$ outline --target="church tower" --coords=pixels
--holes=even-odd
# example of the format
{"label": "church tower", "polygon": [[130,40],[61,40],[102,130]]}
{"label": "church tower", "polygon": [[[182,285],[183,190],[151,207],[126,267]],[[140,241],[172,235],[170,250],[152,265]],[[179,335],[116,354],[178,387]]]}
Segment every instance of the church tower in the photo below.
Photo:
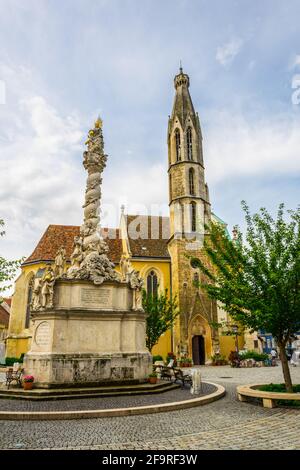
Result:
{"label": "church tower", "polygon": [[199,242],[204,233],[204,224],[210,220],[210,205],[207,185],[205,185],[201,129],[198,115],[195,111],[189,91],[189,77],[180,69],[180,73],[175,76],[174,83],[176,92],[171,116],[168,123],[169,195],[171,230],[171,237],[197,238]]}
{"label": "church tower", "polygon": [[218,347],[217,332],[210,327],[210,323],[217,320],[217,308],[215,303],[208,299],[204,292],[194,285],[194,281],[198,280],[199,272],[191,267],[188,255],[203,257],[202,249],[205,232],[205,225],[211,221],[211,212],[208,187],[205,182],[201,128],[198,115],[195,111],[189,91],[189,76],[180,68],[180,73],[174,77],[175,95],[172,112],[168,124],[168,164],[169,186],[170,228],[170,238],[168,244],[172,265],[172,291],[178,295],[180,314],[174,329],[174,353],[183,354],[193,357],[194,363],[204,364]]}

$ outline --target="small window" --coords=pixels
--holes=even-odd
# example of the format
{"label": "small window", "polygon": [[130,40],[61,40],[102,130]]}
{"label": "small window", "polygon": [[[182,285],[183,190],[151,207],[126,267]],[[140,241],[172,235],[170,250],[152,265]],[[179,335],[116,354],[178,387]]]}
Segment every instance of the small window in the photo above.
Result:
{"label": "small window", "polygon": [[151,270],[147,277],[147,294],[151,296],[155,296],[157,295],[158,287],[158,279],[156,274],[154,270]]}
{"label": "small window", "polygon": [[195,202],[191,202],[190,207],[191,205],[191,230],[192,232],[196,232],[196,204]]}
{"label": "small window", "polygon": [[190,195],[195,195],[194,184],[194,170],[195,169],[191,168],[189,170],[189,191]]}
{"label": "small window", "polygon": [[188,160],[193,160],[193,156],[192,139],[192,131],[191,127],[188,127],[186,134],[187,146],[187,156]]}
{"label": "small window", "polygon": [[28,291],[27,298],[26,313],[25,324],[25,328],[29,328],[30,318],[30,307],[32,296],[33,288],[34,278],[33,276],[28,285]]}
{"label": "small window", "polygon": [[178,128],[175,131],[175,139],[176,157],[176,161],[180,161],[181,160],[180,149],[180,132]]}
{"label": "small window", "polygon": [[254,347],[255,349],[258,348],[258,340],[254,340]]}

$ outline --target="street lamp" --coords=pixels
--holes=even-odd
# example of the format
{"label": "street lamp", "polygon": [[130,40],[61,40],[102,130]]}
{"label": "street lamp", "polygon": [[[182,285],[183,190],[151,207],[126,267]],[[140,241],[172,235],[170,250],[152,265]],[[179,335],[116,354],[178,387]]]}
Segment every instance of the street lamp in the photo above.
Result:
{"label": "street lamp", "polygon": [[235,348],[237,353],[239,353],[238,340],[238,326],[236,325],[232,325],[232,331],[235,335]]}

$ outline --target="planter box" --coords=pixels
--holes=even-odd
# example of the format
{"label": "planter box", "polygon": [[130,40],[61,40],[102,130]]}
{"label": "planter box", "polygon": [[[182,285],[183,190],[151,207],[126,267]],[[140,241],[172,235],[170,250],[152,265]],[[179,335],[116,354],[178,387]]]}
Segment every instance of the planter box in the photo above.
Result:
{"label": "planter box", "polygon": [[23,389],[26,390],[31,390],[33,387],[33,382],[23,382]]}
{"label": "planter box", "polygon": [[157,382],[157,377],[149,377],[148,380],[150,384],[156,384]]}

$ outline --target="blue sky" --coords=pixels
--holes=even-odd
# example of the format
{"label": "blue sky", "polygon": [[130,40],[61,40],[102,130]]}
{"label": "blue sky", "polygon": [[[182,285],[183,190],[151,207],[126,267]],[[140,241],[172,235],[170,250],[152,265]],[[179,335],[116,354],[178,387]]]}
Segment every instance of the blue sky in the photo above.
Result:
{"label": "blue sky", "polygon": [[86,176],[81,163],[86,133],[99,112],[104,120],[105,149],[109,156],[103,184],[103,225],[117,226],[120,206],[125,203],[127,212],[168,212],[166,131],[174,95],[173,80],[181,60],[191,82],[190,89],[195,108],[199,111],[204,141],[204,159],[213,210],[232,227],[236,223],[244,225],[239,202],[245,198],[253,212],[263,205],[273,212],[282,200],[288,208],[295,208],[299,202],[300,162],[300,107],[297,88],[300,84],[300,0],[277,1],[189,0],[61,0],[0,0],[0,100],[5,86],[5,101],[0,106],[0,217],[5,218],[7,235],[1,242],[1,255],[8,257],[28,256],[49,223],[80,225],[82,218],[82,203]]}

